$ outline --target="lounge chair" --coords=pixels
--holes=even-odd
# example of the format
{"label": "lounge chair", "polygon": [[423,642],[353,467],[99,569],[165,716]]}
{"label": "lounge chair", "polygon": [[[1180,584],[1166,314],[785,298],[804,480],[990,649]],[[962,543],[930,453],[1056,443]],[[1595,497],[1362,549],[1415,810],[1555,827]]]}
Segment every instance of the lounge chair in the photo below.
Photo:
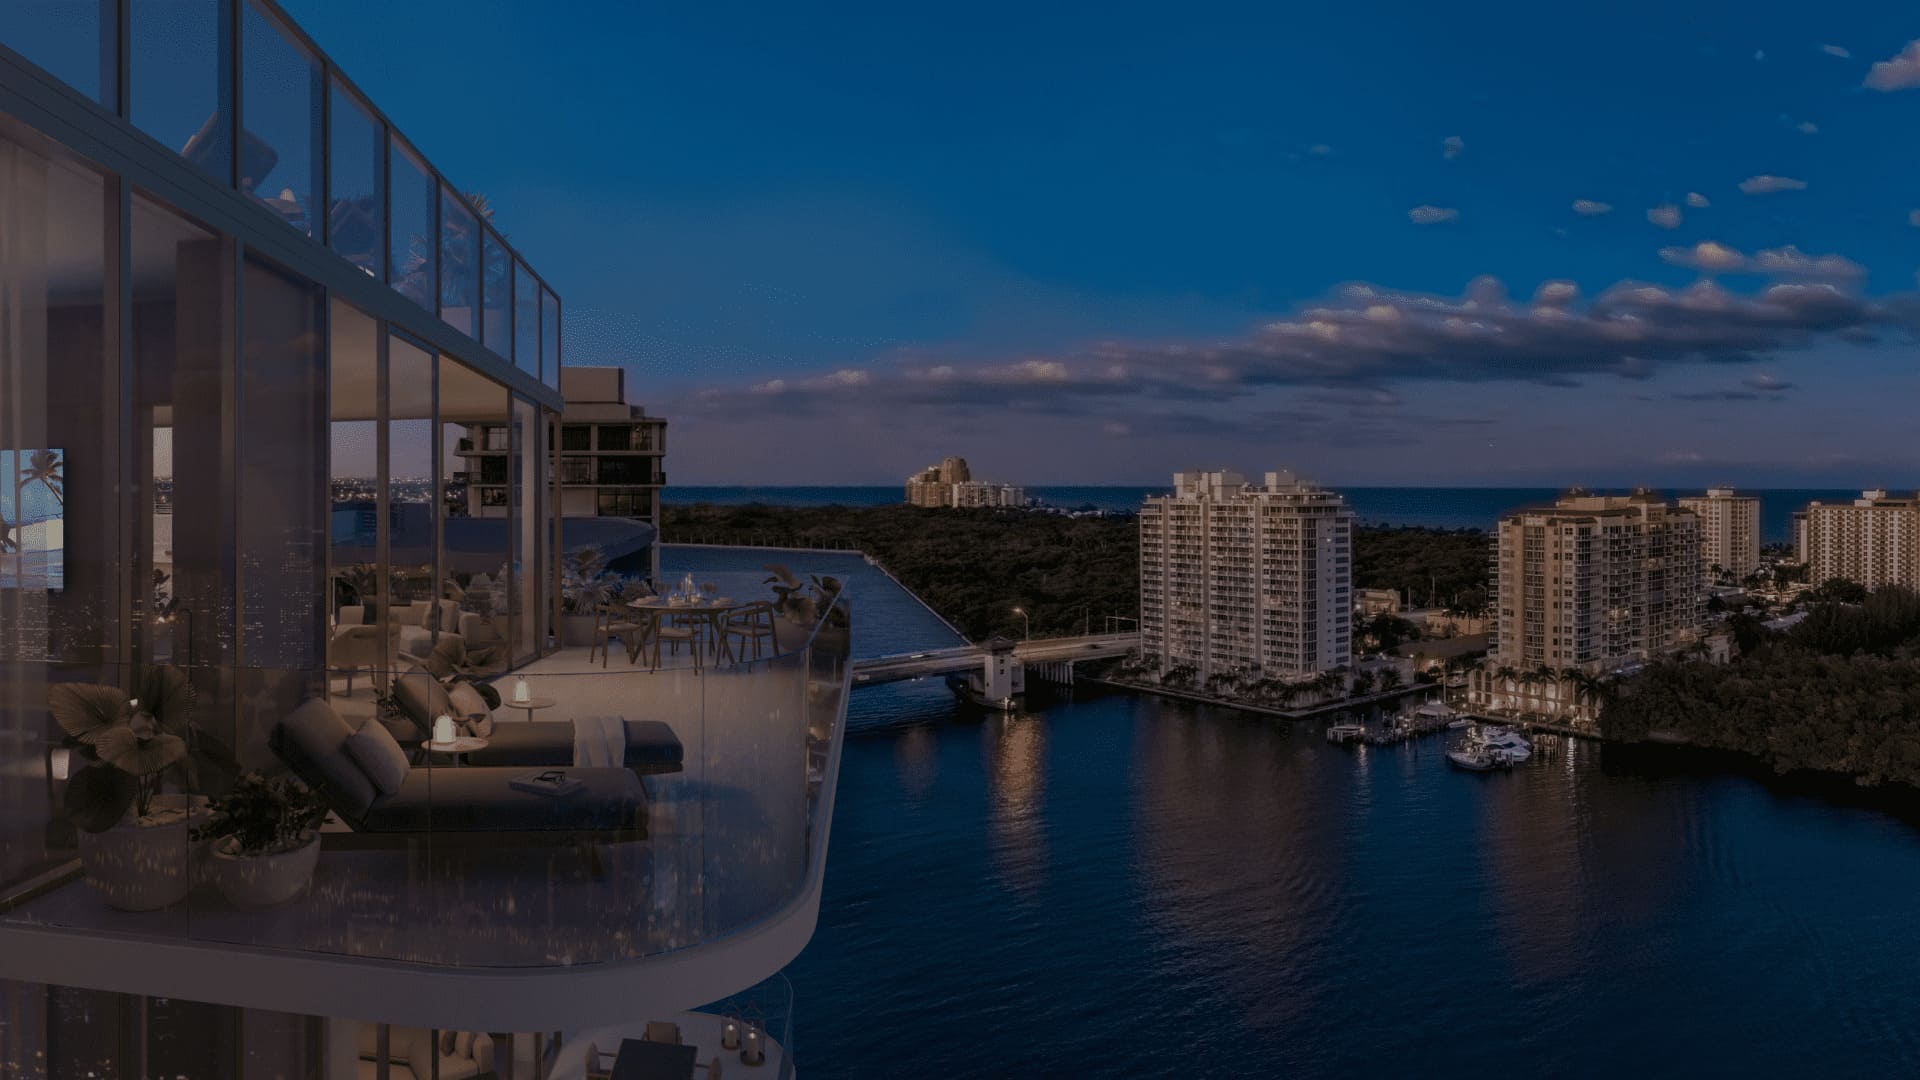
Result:
{"label": "lounge chair", "polygon": [[565,774],[583,787],[561,797],[517,789],[512,782],[529,774],[530,766],[427,768],[397,768],[398,782],[383,792],[346,746],[355,731],[323,700],[311,699],[275,725],[268,742],[272,749],[302,780],[323,796],[337,816],[358,833],[616,833],[636,838],[646,835],[647,795],[636,771],[621,767],[568,767]]}
{"label": "lounge chair", "polygon": [[[574,725],[570,720],[520,722],[508,720],[495,723],[488,734],[489,746],[466,754],[469,766],[565,767],[574,764]],[[682,769],[683,747],[670,726],[660,721],[622,720],[625,736],[624,764],[638,774],[676,773]],[[434,718],[444,714],[462,718],[449,699],[447,688],[429,673],[418,669],[398,675],[394,681],[394,698],[408,718],[422,732],[414,740],[425,738]]]}

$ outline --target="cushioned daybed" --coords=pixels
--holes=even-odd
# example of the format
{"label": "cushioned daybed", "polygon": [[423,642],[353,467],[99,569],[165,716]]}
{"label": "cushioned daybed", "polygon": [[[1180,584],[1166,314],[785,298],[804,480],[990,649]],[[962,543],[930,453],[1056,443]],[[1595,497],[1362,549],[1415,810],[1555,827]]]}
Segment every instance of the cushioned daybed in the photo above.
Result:
{"label": "cushioned daybed", "polygon": [[310,700],[277,724],[269,741],[274,750],[309,786],[322,793],[335,813],[358,833],[455,832],[615,832],[644,836],[648,801],[640,777],[631,768],[565,768],[566,776],[583,786],[561,797],[513,788],[511,781],[527,776],[538,763],[488,767],[409,768],[403,755],[396,766],[390,762],[397,748],[384,730],[370,723],[356,733],[324,700]]}
{"label": "cushioned daybed", "polygon": [[[571,721],[529,721],[503,720],[495,722],[487,733],[489,746],[465,755],[470,766],[512,766],[543,767],[568,766],[574,763],[575,731]],[[638,774],[676,773],[682,769],[683,747],[670,726],[660,721],[622,720],[625,737],[624,764]],[[424,732],[431,730],[432,719],[441,715],[469,718],[452,701],[445,686],[427,672],[415,670],[394,678],[394,698],[408,717]]]}

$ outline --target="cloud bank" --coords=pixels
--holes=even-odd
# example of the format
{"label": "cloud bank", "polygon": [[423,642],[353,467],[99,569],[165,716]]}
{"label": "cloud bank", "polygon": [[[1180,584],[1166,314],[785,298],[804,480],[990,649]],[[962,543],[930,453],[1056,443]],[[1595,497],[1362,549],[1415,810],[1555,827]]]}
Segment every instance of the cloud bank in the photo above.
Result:
{"label": "cloud bank", "polygon": [[1920,87],[1920,39],[1915,39],[1907,44],[1900,54],[1889,60],[1875,62],[1871,67],[1863,85],[1868,88],[1883,92],[1889,92]]}

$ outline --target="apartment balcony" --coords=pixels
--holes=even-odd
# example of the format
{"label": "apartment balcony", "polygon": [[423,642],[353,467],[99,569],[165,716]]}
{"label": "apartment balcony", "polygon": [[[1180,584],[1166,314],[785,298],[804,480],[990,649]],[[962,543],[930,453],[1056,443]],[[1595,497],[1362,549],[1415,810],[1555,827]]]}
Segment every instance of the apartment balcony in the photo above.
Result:
{"label": "apartment balcony", "polygon": [[[466,715],[464,696],[436,698],[424,670],[176,667],[198,695],[190,713],[157,718],[191,745],[192,776],[164,773],[162,803],[205,821],[205,797],[222,795],[242,772],[298,777],[327,803],[311,858],[311,884],[282,902],[255,907],[245,874],[179,823],[78,833],[65,806],[88,791],[91,752],[63,734],[48,704],[74,682],[102,686],[110,699],[149,682],[151,669],[52,663],[1,668],[0,706],[13,736],[30,744],[0,785],[0,976],[271,1010],[456,1030],[573,1031],[677,1013],[779,972],[810,939],[817,915],[847,701],[847,608],[842,600],[815,629],[792,626],[758,659],[663,649],[657,670],[647,649],[633,664],[617,638],[608,659],[573,646],[486,679],[502,699],[482,744],[454,754],[423,747],[422,711]],[[366,728],[353,749],[325,747],[322,714],[392,732],[393,752]],[[578,787],[567,793],[527,792],[520,787],[553,770]],[[516,706],[522,678],[533,703]]]}

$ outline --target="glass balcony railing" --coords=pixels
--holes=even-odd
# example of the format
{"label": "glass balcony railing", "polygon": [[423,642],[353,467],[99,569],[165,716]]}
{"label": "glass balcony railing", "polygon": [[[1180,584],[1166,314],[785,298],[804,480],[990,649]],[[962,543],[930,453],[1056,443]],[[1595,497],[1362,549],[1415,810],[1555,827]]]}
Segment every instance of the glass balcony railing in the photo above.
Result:
{"label": "glass balcony railing", "polygon": [[[845,715],[850,618],[844,595],[807,625],[776,615],[753,628],[688,608],[637,614],[615,626],[607,649],[583,641],[508,673],[486,674],[483,656],[393,663],[392,645],[369,655],[336,649],[330,665],[281,668],[0,662],[1,757],[0,926],[210,943],[459,967],[544,967],[636,961],[719,940],[776,916],[804,896],[825,831],[829,780]],[[442,726],[464,741],[430,744]]]}

